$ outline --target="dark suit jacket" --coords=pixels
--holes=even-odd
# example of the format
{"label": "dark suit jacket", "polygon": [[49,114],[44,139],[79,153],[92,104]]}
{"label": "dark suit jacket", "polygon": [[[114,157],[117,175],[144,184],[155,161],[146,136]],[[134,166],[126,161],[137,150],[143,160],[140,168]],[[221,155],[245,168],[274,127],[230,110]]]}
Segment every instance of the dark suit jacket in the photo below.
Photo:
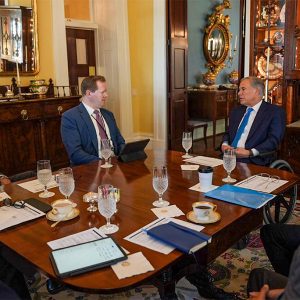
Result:
{"label": "dark suit jacket", "polygon": [[[257,113],[245,144],[245,148],[249,150],[254,148],[262,154],[277,150],[283,138],[286,124],[285,110],[275,105],[263,101],[258,112]],[[229,117],[229,126],[228,130],[223,137],[223,142],[227,141],[230,146],[233,141],[240,123],[246,110],[246,106],[241,105],[232,110]],[[269,165],[274,159],[274,153],[273,155],[259,156],[248,158],[239,158],[238,161],[243,162],[252,163],[260,165]]]}
{"label": "dark suit jacket", "polygon": [[[81,104],[67,111],[62,115],[61,124],[61,136],[71,162],[71,163],[76,165],[88,163],[94,161],[99,160],[97,134],[90,116],[82,103]],[[114,151],[117,156],[125,142],[117,126],[113,113],[105,109],[99,109],[109,128],[112,142],[113,141]]]}

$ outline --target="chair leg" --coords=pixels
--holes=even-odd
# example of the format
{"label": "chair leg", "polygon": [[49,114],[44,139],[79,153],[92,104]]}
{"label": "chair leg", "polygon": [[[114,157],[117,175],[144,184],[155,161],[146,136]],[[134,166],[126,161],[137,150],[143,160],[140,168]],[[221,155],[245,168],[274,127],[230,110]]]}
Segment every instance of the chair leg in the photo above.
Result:
{"label": "chair leg", "polygon": [[205,146],[207,150],[207,125],[205,125],[203,131]]}

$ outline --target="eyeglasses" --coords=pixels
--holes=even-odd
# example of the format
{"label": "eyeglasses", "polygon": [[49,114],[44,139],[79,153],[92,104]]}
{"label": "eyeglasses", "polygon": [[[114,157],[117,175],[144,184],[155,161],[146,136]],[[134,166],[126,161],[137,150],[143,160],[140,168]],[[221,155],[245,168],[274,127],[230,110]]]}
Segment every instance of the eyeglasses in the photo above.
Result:
{"label": "eyeglasses", "polygon": [[25,207],[25,202],[23,201],[17,201],[13,202],[10,198],[4,198],[2,202],[4,205],[10,207],[8,206],[13,206],[15,208],[20,209]]}
{"label": "eyeglasses", "polygon": [[266,183],[263,183],[265,189],[267,189],[268,188],[270,184],[275,183],[277,183],[280,179],[280,177],[276,175],[271,175],[267,173],[261,173],[257,175],[261,177],[262,177],[265,182]]}

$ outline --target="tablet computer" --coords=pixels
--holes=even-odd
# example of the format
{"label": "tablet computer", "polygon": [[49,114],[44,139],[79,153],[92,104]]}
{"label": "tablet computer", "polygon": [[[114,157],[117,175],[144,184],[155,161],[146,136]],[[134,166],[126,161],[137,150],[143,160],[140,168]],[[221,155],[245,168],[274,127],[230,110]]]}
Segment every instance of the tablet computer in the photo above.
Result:
{"label": "tablet computer", "polygon": [[147,158],[147,156],[144,150],[148,143],[149,143],[150,139],[145,139],[143,140],[142,140],[126,143],[124,147],[122,149],[119,154],[118,159],[123,162],[128,162]]}
{"label": "tablet computer", "polygon": [[62,278],[76,275],[100,268],[108,266],[120,261],[127,259],[127,256],[121,247],[111,238],[107,237],[102,239],[92,241],[85,243],[72,246],[55,250],[50,253],[50,259],[54,268],[56,275]]}

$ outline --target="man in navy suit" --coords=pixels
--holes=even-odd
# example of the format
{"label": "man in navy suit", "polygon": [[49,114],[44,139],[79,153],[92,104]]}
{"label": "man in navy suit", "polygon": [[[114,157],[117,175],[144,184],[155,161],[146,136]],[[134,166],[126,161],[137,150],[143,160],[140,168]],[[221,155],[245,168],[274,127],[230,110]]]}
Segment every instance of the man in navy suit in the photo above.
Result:
{"label": "man in navy suit", "polygon": [[81,104],[67,111],[62,115],[61,124],[61,136],[69,157],[72,164],[77,165],[83,164],[99,160],[101,156],[101,140],[106,139],[110,140],[115,155],[119,154],[125,142],[117,126],[113,113],[103,108],[104,105],[108,97],[106,79],[102,76],[92,76],[86,78],[82,81],[81,88],[82,95]]}
{"label": "man in navy suit", "polygon": [[223,153],[227,149],[236,148],[237,161],[249,163],[253,163],[259,165],[269,165],[275,158],[275,153],[279,146],[284,134],[285,128],[285,111],[281,108],[275,105],[266,102],[262,100],[264,92],[264,83],[261,79],[254,77],[247,77],[242,79],[240,85],[238,93],[241,105],[233,109],[229,117],[229,127],[223,138],[222,149]]}

